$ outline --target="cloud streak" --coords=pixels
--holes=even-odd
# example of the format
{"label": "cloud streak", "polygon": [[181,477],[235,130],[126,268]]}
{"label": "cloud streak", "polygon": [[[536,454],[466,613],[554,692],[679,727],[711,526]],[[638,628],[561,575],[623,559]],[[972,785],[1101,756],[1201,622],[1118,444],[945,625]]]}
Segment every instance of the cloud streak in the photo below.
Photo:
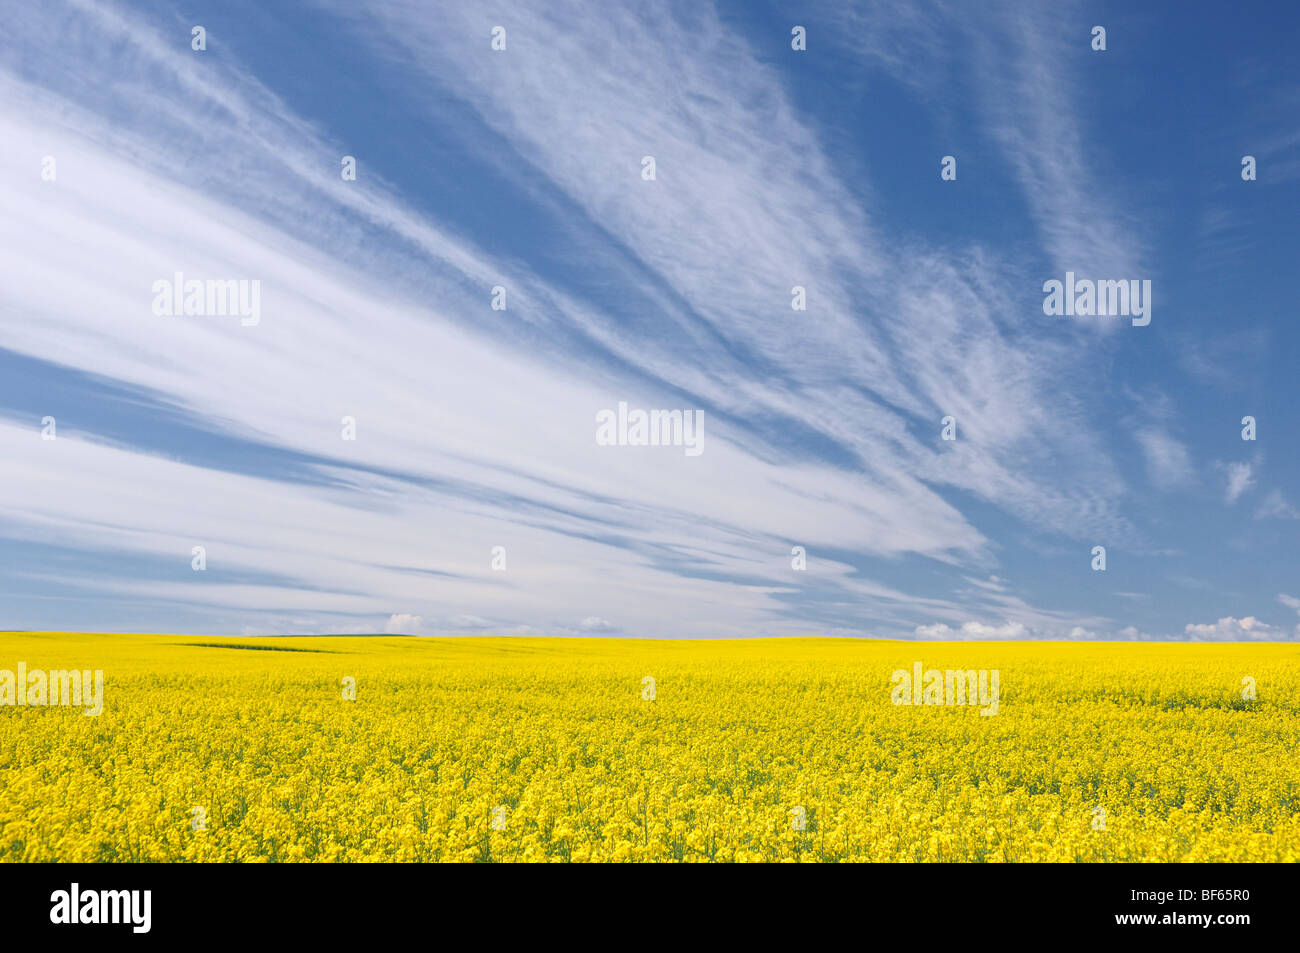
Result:
{"label": "cloud streak", "polygon": [[[392,106],[402,120],[447,130],[551,241],[545,255],[502,254],[500,229],[451,220],[376,156],[361,155],[358,182],[340,180],[338,132],[299,114],[231,50],[195,57],[170,21],[117,6],[75,3],[70,27],[59,7],[17,10],[8,52],[0,52],[0,136],[22,147],[0,153],[0,175],[14,184],[0,229],[0,348],[90,376],[101,388],[247,452],[293,455],[292,473],[244,472],[231,462],[198,461],[145,428],[113,441],[60,411],[58,441],[41,442],[33,419],[0,422],[7,459],[0,536],[87,556],[70,575],[28,570],[43,586],[185,608],[195,628],[329,626],[408,632],[491,631],[648,635],[890,634],[978,638],[1056,637],[1114,629],[1101,613],[1039,608],[1001,582],[954,595],[944,580],[997,566],[1002,542],[989,534],[988,508],[1034,532],[1078,541],[1139,539],[1123,505],[1129,488],[1087,401],[1094,340],[1026,319],[1015,298],[1022,267],[976,242],[958,248],[897,229],[828,143],[832,133],[797,105],[780,71],[706,4],[631,10],[569,2],[495,10],[453,4],[435,24],[417,3],[390,3],[362,17],[346,4],[319,4],[331,28],[359,41],[347,53],[422,94]],[[1079,140],[1060,117],[1073,93],[1046,70],[1061,37],[1013,17],[996,23],[1021,69],[1012,89],[981,65],[990,135],[1008,155],[1049,261],[1123,268],[1142,255],[1074,150],[1039,159],[1046,139]],[[701,457],[595,445],[595,415],[625,399],[635,406],[702,408],[709,446]],[[153,315],[151,285],[176,273],[261,282],[262,323]],[[1194,482],[1187,448],[1154,425],[1137,434],[1152,481],[1167,490]],[[929,55],[947,55],[919,39],[924,22],[901,19],[896,28]],[[509,27],[509,53],[494,57],[487,40],[498,21]],[[207,575],[189,572],[191,546],[209,547]],[[45,154],[58,157],[57,182],[33,174]],[[941,417],[956,418],[959,440],[939,440]],[[807,572],[791,568],[792,545],[812,554]],[[947,575],[894,578],[900,563]],[[491,569],[491,547],[505,546],[509,569]],[[793,286],[807,289],[808,311],[791,310]],[[642,155],[655,156],[657,179],[640,178]],[[496,285],[507,289],[508,310],[489,307]],[[340,439],[342,418],[356,420],[356,441]]]}

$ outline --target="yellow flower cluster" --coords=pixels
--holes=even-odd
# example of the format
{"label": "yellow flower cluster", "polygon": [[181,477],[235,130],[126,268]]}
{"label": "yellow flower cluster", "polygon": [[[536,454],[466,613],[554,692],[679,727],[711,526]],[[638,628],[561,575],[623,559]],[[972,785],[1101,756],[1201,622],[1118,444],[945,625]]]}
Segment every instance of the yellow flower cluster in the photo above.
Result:
{"label": "yellow flower cluster", "polygon": [[[103,713],[92,717],[76,706],[0,706],[0,859],[11,861],[1295,861],[1300,857],[1300,653],[1288,645],[897,642],[815,639],[737,641],[347,638],[216,639],[175,636],[0,633],[0,668],[103,669]],[[927,668],[998,670],[998,713],[987,717],[975,706],[893,704],[890,675],[922,661]]]}

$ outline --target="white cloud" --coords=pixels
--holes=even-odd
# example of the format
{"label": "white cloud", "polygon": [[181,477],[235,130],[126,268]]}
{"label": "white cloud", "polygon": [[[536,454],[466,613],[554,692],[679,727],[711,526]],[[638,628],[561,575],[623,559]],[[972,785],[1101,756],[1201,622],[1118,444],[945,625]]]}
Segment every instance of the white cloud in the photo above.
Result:
{"label": "white cloud", "polygon": [[1186,446],[1163,430],[1152,427],[1137,432],[1136,438],[1144,454],[1148,475],[1154,485],[1162,489],[1173,489],[1193,482],[1194,472]]}
{"label": "white cloud", "polygon": [[1279,490],[1273,490],[1267,495],[1255,514],[1255,519],[1300,519],[1300,510],[1286,499]]}
{"label": "white cloud", "polygon": [[423,626],[423,620],[420,616],[408,614],[392,614],[385,625],[385,632],[389,634],[414,635],[422,634]]}
{"label": "white cloud", "polygon": [[1220,619],[1215,624],[1189,624],[1185,626],[1185,634],[1190,639],[1205,641],[1269,641],[1293,639],[1300,635],[1300,626],[1294,631],[1264,623],[1252,616],[1247,616],[1242,618],[1226,617]]}
{"label": "white cloud", "polygon": [[1141,631],[1136,627],[1131,625],[1121,628],[1117,634],[1119,640],[1134,641],[1153,641],[1162,640],[1162,637]]}
{"label": "white cloud", "polygon": [[916,627],[914,633],[917,638],[938,640],[951,639],[978,640],[983,639],[1021,639],[1029,637],[1030,631],[1021,623],[1007,623],[999,626],[985,624],[973,621],[969,621],[962,624],[959,629],[954,630],[945,623]]}
{"label": "white cloud", "polygon": [[[140,598],[299,618],[310,611],[373,619],[401,606],[426,629],[572,630],[574,605],[629,632],[713,635],[819,633],[786,604],[788,539],[874,558],[918,555],[944,563],[977,564],[991,546],[944,491],[962,488],[1045,529],[1119,537],[1128,526],[1115,507],[1124,487],[1066,378],[1087,355],[1058,331],[1010,325],[1001,262],[978,250],[914,247],[884,233],[859,198],[870,186],[840,181],[830,154],[771,69],[707,9],[652,24],[630,12],[574,3],[543,14],[521,8],[509,58],[480,56],[485,13],[457,4],[435,25],[413,7],[383,7],[374,48],[478,109],[483,162],[507,153],[528,157],[521,177],[555,189],[597,223],[599,265],[656,304],[647,332],[438,227],[368,169],[364,188],[343,185],[326,157],[340,150],[224,57],[199,60],[130,12],[84,5],[73,27],[37,5],[14,13],[15,42],[54,35],[45,69],[0,71],[0,141],[41,144],[61,157],[58,187],[39,182],[23,149],[0,151],[0,174],[9,185],[0,233],[0,345],[155,396],[207,429],[326,462],[309,468],[326,486],[248,477],[70,437],[45,446],[22,427],[5,427],[6,495],[0,502],[0,534],[94,552],[173,560],[199,538],[210,544],[211,576],[182,582],[105,573],[72,578],[69,584]],[[1064,129],[1040,41],[1012,23],[1035,140],[1018,169],[1054,253],[1075,267],[1126,234],[1101,215],[1076,150],[1037,149]],[[707,455],[696,460],[596,451],[593,411],[639,392],[648,404],[713,406]],[[261,278],[264,318],[258,329],[150,316],[143,288],[174,271]],[[870,606],[906,630],[919,618],[967,619],[958,608],[874,583],[846,565],[819,560],[814,574],[831,603]],[[961,638],[998,638],[1069,631],[1074,622],[1007,600],[1002,625],[961,624]],[[501,279],[511,288],[510,319],[539,332],[524,345],[481,323],[488,288]],[[789,308],[788,287],[808,285],[815,321],[755,320]],[[844,451],[826,464],[780,442],[786,428]],[[951,412],[966,440],[936,444],[937,417]],[[487,547],[503,541],[510,551],[509,573],[487,572]],[[341,444],[336,423],[342,413],[358,418],[358,442]],[[641,183],[638,158],[656,152],[661,182]],[[755,355],[783,373],[757,376],[735,353]],[[225,582],[216,567],[260,575],[259,584]],[[611,356],[603,366],[563,342],[575,340]],[[773,437],[729,421],[774,420]]]}
{"label": "white cloud", "polygon": [[[653,30],[635,13],[573,2],[541,14],[525,7],[515,14],[530,49],[506,69],[474,52],[486,16],[471,7],[456,7],[436,26],[411,7],[387,7],[356,25],[363,37],[380,21],[386,28],[371,39],[377,53],[454,91],[577,205],[619,239],[639,263],[690,306],[687,314],[667,301],[662,336],[632,340],[623,334],[600,339],[678,386],[700,392],[722,408],[793,417],[848,450],[869,483],[905,487],[916,474],[929,484],[959,487],[1069,535],[1124,528],[1112,504],[1123,486],[1078,403],[1062,391],[1062,382],[1082,358],[1080,346],[1041,326],[1001,323],[1013,307],[996,280],[1002,266],[983,251],[963,257],[910,244],[897,252],[839,180],[806,115],[791,102],[776,73],[706,6],[657,19]],[[817,320],[755,322],[754,316],[788,308],[790,284],[777,276],[795,275],[810,291]],[[913,424],[928,425],[949,413],[972,439],[940,448],[912,436]],[[760,384],[732,351],[761,356],[784,372]],[[641,183],[629,159],[655,150],[660,181]],[[678,358],[682,338],[709,350],[690,363]],[[672,75],[667,85],[649,79]]]}
{"label": "white cloud", "polygon": [[1226,504],[1232,505],[1254,483],[1253,474],[1253,466],[1249,463],[1230,463],[1227,468]]}
{"label": "white cloud", "polygon": [[492,627],[491,621],[480,616],[472,614],[459,614],[452,617],[449,621],[450,627],[458,629],[488,629]]}
{"label": "white cloud", "polygon": [[1026,638],[1029,634],[1025,626],[1019,623],[1007,623],[1001,626],[987,625],[975,622],[967,622],[961,626],[961,637],[971,639],[1017,639]]}
{"label": "white cloud", "polygon": [[864,0],[851,4],[831,4],[827,14],[839,20],[839,42],[885,69],[896,80],[923,88],[926,101],[954,103],[953,87],[968,89],[1025,196],[1047,252],[1061,273],[1068,268],[1081,275],[1107,276],[1143,273],[1140,258],[1145,250],[1135,236],[1140,234],[1123,202],[1108,193],[1106,183],[1089,161],[1095,150],[1088,147],[1086,95],[1074,73],[1057,68],[1078,52],[1075,18],[1058,16],[1057,8],[1027,4],[973,5],[963,0]]}
{"label": "white cloud", "polygon": [[[698,577],[698,568],[766,583],[789,582],[782,563],[761,558],[796,537],[812,546],[882,556],[916,553],[949,563],[982,551],[987,541],[910,466],[934,441],[916,441],[893,411],[756,388],[751,381],[672,380],[704,391],[697,397],[672,394],[653,375],[721,361],[726,349],[682,363],[677,334],[620,340],[619,325],[423,221],[379,181],[351,190],[319,171],[319,157],[332,149],[263,89],[216,64],[200,70],[138,21],[98,7],[86,12],[104,36],[75,33],[52,53],[93,74],[105,46],[126,42],[139,56],[120,68],[142,70],[112,96],[69,99],[0,72],[0,139],[40,143],[61,157],[57,188],[27,174],[21,150],[0,152],[0,174],[14,183],[0,227],[0,277],[7,289],[0,344],[155,396],[217,432],[328,462],[308,468],[334,485],[299,485],[186,466],[129,447],[107,448],[61,434],[57,445],[32,444],[25,428],[10,427],[30,492],[0,500],[0,535],[166,559],[203,536],[218,566],[267,575],[265,584],[142,581],[101,575],[71,581],[128,595],[257,612],[373,613],[400,603],[439,627],[490,602],[501,607],[501,625],[571,626],[569,607],[584,604],[577,581],[602,576],[597,618],[618,617],[623,631],[665,631],[689,618],[698,635],[817,630],[815,622],[791,621],[771,588]],[[802,458],[710,415],[708,452],[697,460],[604,452],[593,444],[594,413],[625,393],[655,407],[720,400],[739,412],[790,414],[845,441],[869,431],[873,477]],[[650,373],[595,372],[586,360],[552,361],[542,348],[519,353],[500,332],[457,320],[486,308],[483,292],[506,269],[514,316],[601,333],[619,358]],[[151,282],[178,269],[191,274],[258,277],[263,287],[263,322],[254,329],[207,319],[158,319],[149,312]],[[510,542],[511,570],[501,578],[482,575],[489,540]],[[803,211],[788,208],[763,228],[770,237],[795,226]],[[849,599],[862,597],[863,582],[844,575],[823,577]],[[338,440],[338,418],[346,413],[359,421],[357,442]],[[282,212],[266,222],[214,196]],[[168,180],[180,168],[211,187],[198,192]],[[735,196],[745,215],[766,215],[766,204]],[[799,194],[835,217],[816,186]],[[412,478],[410,483],[352,469],[357,465]],[[95,476],[101,465],[120,483],[107,490]],[[211,107],[202,125],[191,122],[196,101]],[[428,572],[440,573],[440,600],[430,596]],[[155,501],[129,491],[143,485],[161,488]],[[91,241],[95,255],[67,254]],[[825,223],[847,240],[846,223]]]}

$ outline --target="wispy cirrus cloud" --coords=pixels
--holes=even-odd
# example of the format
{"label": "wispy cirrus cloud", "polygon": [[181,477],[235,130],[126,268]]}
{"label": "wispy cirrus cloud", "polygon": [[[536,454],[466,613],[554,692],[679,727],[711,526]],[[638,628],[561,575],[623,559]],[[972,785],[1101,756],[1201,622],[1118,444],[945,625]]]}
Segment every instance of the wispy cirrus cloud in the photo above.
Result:
{"label": "wispy cirrus cloud", "polygon": [[1247,489],[1254,484],[1253,465],[1249,463],[1232,463],[1227,466],[1227,483],[1225,493],[1225,501],[1230,505],[1236,502]]}
{"label": "wispy cirrus cloud", "polygon": [[1194,480],[1194,472],[1187,446],[1164,430],[1154,427],[1139,430],[1135,436],[1144,456],[1148,475],[1154,485],[1164,489],[1172,489],[1189,484]]}
{"label": "wispy cirrus cloud", "polygon": [[[588,608],[578,619],[617,617],[644,631],[670,624],[656,608],[643,615],[549,589],[528,595],[528,549],[557,577],[614,579],[619,561],[638,585],[620,600],[647,603],[647,593],[715,591],[714,604],[734,619],[726,633],[789,622],[764,587],[734,586],[774,575],[755,554],[766,546],[780,553],[792,537],[830,548],[952,556],[984,545],[958,511],[895,462],[865,487],[835,466],[806,460],[777,466],[780,448],[761,444],[756,458],[752,437],[717,417],[708,457],[690,471],[678,460],[650,472],[632,455],[602,454],[590,438],[595,412],[625,392],[659,393],[664,405],[678,399],[661,379],[604,368],[599,382],[583,381],[548,360],[529,360],[466,329],[450,313],[485,308],[487,286],[508,270],[488,263],[472,245],[422,221],[379,184],[355,194],[328,177],[330,147],[260,86],[221,69],[200,71],[184,48],[167,47],[155,28],[98,8],[87,16],[139,53],[140,83],[112,101],[73,103],[58,91],[6,76],[5,138],[40,144],[62,160],[57,184],[23,174],[28,155],[11,155],[5,174],[19,184],[5,228],[6,281],[14,290],[0,343],[16,352],[91,372],[184,411],[195,425],[318,459],[342,491],[249,482],[219,471],[178,471],[149,451],[97,449],[68,435],[77,422],[66,418],[57,449],[82,452],[85,469],[46,480],[55,455],[15,428],[7,436],[25,449],[25,476],[45,489],[4,513],[11,525],[59,546],[131,550],[142,557],[173,558],[196,542],[225,541],[213,563],[289,578],[261,584],[154,583],[90,580],[115,591],[255,611],[319,609],[362,616],[429,600],[425,569],[445,573],[439,589],[461,588],[465,599],[439,595],[464,616],[484,600],[482,583],[463,579],[492,541],[536,537],[531,545],[516,542],[502,624],[541,619],[558,625],[563,607]],[[210,319],[161,319],[148,310],[151,283],[173,274],[257,277],[265,290],[265,322],[249,332]],[[509,277],[517,310],[542,310],[547,321],[581,327],[595,318],[526,272]],[[309,510],[328,505],[361,512],[391,558],[362,561],[363,546],[304,528],[348,521]],[[89,494],[68,479],[108,468],[122,484],[176,487],[170,505],[129,494]],[[198,499],[265,500],[265,523],[204,514]],[[362,275],[365,264],[391,275],[391,253],[422,270],[418,279],[384,287]],[[443,518],[420,517],[427,481],[436,481],[446,499]],[[338,421],[344,413],[360,421],[354,445],[339,442]],[[350,241],[363,227],[387,236],[379,251]],[[205,187],[197,192],[164,174],[174,162]],[[95,258],[69,257],[63,250],[94,237]],[[156,72],[167,74],[172,102],[143,81]],[[773,523],[763,530],[746,501],[757,497]],[[433,286],[443,307],[431,309],[412,293]],[[202,124],[188,129],[196,101],[212,108]],[[241,197],[234,207],[213,199],[223,184]],[[220,142],[236,144],[244,151],[205,160]],[[265,198],[272,215],[254,218],[249,208]],[[373,510],[400,512],[386,527]],[[744,488],[751,467],[765,486]],[[437,422],[430,433],[411,426],[416,420]],[[809,413],[786,393],[791,412]],[[700,611],[699,632],[712,628]]]}
{"label": "wispy cirrus cloud", "polygon": [[1291,520],[1300,519],[1300,511],[1280,490],[1274,489],[1269,492],[1256,510],[1254,518],[1258,520],[1273,519]]}
{"label": "wispy cirrus cloud", "polygon": [[[29,418],[0,425],[12,467],[0,507],[0,535],[77,557],[75,572],[32,571],[42,585],[186,609],[193,626],[283,627],[661,635],[960,633],[960,637],[1084,637],[1116,627],[1102,612],[1046,607],[999,576],[1000,522],[1068,541],[1137,542],[1126,482],[1092,400],[1095,336],[1026,318],[1019,291],[1034,268],[986,244],[904,229],[881,210],[870,155],[850,168],[824,118],[799,106],[769,52],[707,4],[614,10],[583,2],[448,7],[434,23],[418,3],[389,3],[362,16],[346,4],[319,3],[321,34],[347,36],[346,56],[409,94],[385,100],[393,124],[453,139],[481,179],[470,198],[430,194],[411,165],[355,143],[257,70],[214,27],[212,56],[194,56],[174,14],[81,2],[16,11],[0,62],[0,136],[23,147],[0,154],[8,211],[0,226],[0,347],[177,425],[102,433],[61,411],[58,442],[41,443]],[[945,59],[945,73],[971,68],[988,132],[1022,191],[1044,262],[1127,275],[1145,251],[1093,172],[1067,113],[1078,93],[1052,66],[1066,40],[1046,13],[998,13],[986,35],[958,5],[939,4],[974,57],[929,36],[929,18],[892,7],[893,55],[868,51],[885,69],[906,74],[912,54]],[[696,460],[595,446],[594,414],[630,397],[644,406],[704,408],[709,450]],[[151,283],[175,274],[261,280],[264,319],[258,327],[150,313]],[[1170,489],[1192,481],[1191,455],[1160,420],[1138,435],[1153,482]],[[339,156],[360,152],[360,180],[339,179]],[[210,546],[208,576],[188,571],[194,544]],[[32,174],[44,154],[59,157],[57,183]],[[494,25],[508,27],[509,51],[496,56],[487,43]],[[806,573],[790,567],[792,544],[813,554]],[[939,440],[940,418],[956,418],[959,440]],[[490,310],[490,288],[508,290],[509,310]],[[216,440],[231,449],[226,459],[193,451]],[[357,440],[340,440],[341,416],[357,420]],[[792,286],[806,288],[808,311],[791,310]],[[488,565],[497,544],[510,554],[505,573]],[[656,180],[640,178],[642,156],[656,157]],[[513,207],[508,223],[476,201]],[[255,457],[285,464],[273,473],[247,464]]]}
{"label": "wispy cirrus cloud", "polygon": [[[670,7],[668,16],[607,11],[592,19],[583,3],[461,11],[435,29],[412,3],[386,6],[374,46],[400,66],[472,104],[484,121],[599,226],[598,241],[611,232],[643,268],[675,291],[689,336],[695,357],[683,366],[674,337],[654,336],[634,342],[643,366],[730,413],[789,419],[839,446],[873,482],[896,482],[905,473],[963,488],[1062,532],[1115,531],[1124,525],[1111,506],[1120,481],[1075,400],[1055,387],[1080,360],[1076,349],[1038,326],[1004,322],[1012,308],[999,289],[996,263],[980,250],[957,259],[908,241],[900,253],[838,180],[818,135],[748,45],[705,7]],[[519,57],[483,57],[481,38],[507,19],[519,41]],[[936,451],[932,435],[941,416],[954,415],[973,439]],[[796,284],[808,288],[809,312],[791,313],[789,288]],[[640,158],[655,155],[659,179],[639,181]],[[1079,477],[1063,482],[1056,464],[1064,455]],[[754,362],[773,371],[756,387]],[[696,379],[692,367],[709,366],[709,381]],[[1071,424],[1070,439],[1059,439],[1062,419]]]}

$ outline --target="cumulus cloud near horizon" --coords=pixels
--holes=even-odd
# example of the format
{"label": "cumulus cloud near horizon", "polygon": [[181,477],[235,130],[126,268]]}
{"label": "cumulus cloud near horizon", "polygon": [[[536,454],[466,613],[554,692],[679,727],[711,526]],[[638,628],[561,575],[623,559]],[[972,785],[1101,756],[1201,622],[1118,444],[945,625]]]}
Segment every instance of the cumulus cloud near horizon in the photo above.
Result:
{"label": "cumulus cloud near horizon", "polygon": [[1252,616],[1238,618],[1229,616],[1221,618],[1214,624],[1189,624],[1183,629],[1188,638],[1205,641],[1268,641],[1289,640],[1300,638],[1300,624],[1293,631],[1263,622]]}
{"label": "cumulus cloud near horizon", "polygon": [[391,615],[385,626],[386,634],[417,635],[422,633],[424,624],[421,616],[403,613]]}

